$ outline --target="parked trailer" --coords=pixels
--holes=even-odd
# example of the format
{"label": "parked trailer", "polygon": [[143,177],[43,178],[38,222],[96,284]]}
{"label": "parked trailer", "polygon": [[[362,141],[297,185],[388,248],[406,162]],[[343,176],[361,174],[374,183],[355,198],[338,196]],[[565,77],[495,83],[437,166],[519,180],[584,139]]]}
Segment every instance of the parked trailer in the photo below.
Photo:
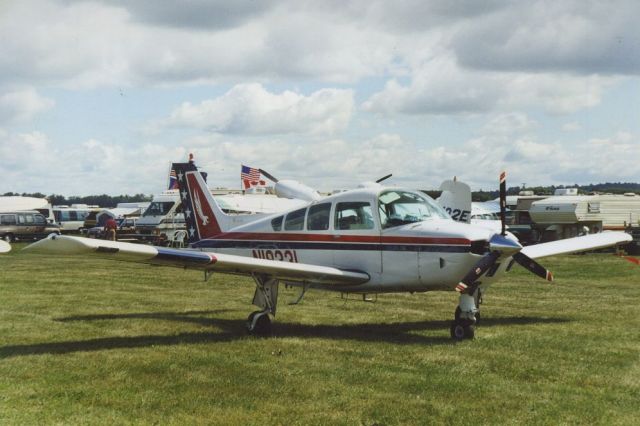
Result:
{"label": "parked trailer", "polygon": [[545,232],[543,240],[561,239],[573,237],[581,234],[601,232],[603,230],[623,230],[630,225],[640,223],[640,196],[632,193],[621,195],[606,194],[602,195],[556,196],[533,202],[529,211],[535,227],[541,232]]}

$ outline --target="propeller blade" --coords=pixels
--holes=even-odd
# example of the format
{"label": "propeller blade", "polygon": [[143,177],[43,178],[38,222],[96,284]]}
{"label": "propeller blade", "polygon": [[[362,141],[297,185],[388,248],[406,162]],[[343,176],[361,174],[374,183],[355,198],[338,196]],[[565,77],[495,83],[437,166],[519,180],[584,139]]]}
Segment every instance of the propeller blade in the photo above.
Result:
{"label": "propeller blade", "polygon": [[499,178],[500,184],[499,190],[500,194],[499,193],[500,201],[500,211],[501,229],[501,233],[503,236],[506,235],[506,171],[502,171]]}
{"label": "propeller blade", "polygon": [[523,267],[536,275],[551,282],[553,281],[553,277],[552,273],[534,260],[528,256],[520,252],[519,252],[512,255],[513,260],[514,260]]}
{"label": "propeller blade", "polygon": [[500,252],[496,251],[493,251],[479,260],[474,267],[470,270],[456,287],[457,292],[465,294],[475,292],[475,284],[478,278],[484,274],[488,269],[492,267],[500,256]]}
{"label": "propeller blade", "polygon": [[264,170],[263,169],[259,169],[260,173],[266,177],[273,182],[276,183],[278,182],[278,179],[273,176]]}

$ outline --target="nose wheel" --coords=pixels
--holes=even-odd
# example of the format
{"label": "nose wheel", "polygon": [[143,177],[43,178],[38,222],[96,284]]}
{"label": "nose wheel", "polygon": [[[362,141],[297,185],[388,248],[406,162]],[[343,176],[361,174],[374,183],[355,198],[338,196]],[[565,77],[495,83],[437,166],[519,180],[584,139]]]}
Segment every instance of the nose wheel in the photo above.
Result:
{"label": "nose wheel", "polygon": [[457,320],[452,322],[450,329],[450,333],[453,340],[460,341],[466,339],[473,339],[475,335],[475,326],[468,320]]}
{"label": "nose wheel", "polygon": [[450,332],[452,339],[459,341],[466,339],[473,339],[475,336],[475,326],[479,323],[480,317],[480,313],[478,308],[481,301],[481,292],[480,288],[476,288],[471,294],[460,294],[459,304],[454,313],[454,321],[451,323]]}

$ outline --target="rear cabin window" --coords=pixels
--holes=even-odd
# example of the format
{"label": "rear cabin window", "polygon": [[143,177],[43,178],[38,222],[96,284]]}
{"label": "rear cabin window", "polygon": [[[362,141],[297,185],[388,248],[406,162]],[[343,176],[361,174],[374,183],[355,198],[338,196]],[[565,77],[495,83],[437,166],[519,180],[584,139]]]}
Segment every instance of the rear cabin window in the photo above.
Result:
{"label": "rear cabin window", "polygon": [[18,223],[21,224],[26,224],[26,218],[24,214],[19,214],[18,217]]}
{"label": "rear cabin window", "polygon": [[305,216],[306,208],[304,208],[292,212],[287,215],[285,221],[285,230],[290,231],[303,230],[304,226],[304,220]]}
{"label": "rear cabin window", "polygon": [[281,216],[271,220],[271,225],[273,230],[276,231],[281,231],[282,229],[282,225],[284,217],[285,216]]}
{"label": "rear cabin window", "polygon": [[330,217],[331,203],[323,203],[321,204],[314,205],[309,208],[307,219],[307,230],[329,230]]}
{"label": "rear cabin window", "polygon": [[0,218],[0,224],[3,225],[15,225],[16,223],[16,216],[14,215],[1,215]]}
{"label": "rear cabin window", "polygon": [[351,230],[374,229],[374,223],[371,205],[367,202],[342,202],[344,203],[337,203],[335,215],[335,229],[344,230]]}
{"label": "rear cabin window", "polygon": [[29,225],[34,224],[34,215],[26,215],[26,223],[29,224]]}

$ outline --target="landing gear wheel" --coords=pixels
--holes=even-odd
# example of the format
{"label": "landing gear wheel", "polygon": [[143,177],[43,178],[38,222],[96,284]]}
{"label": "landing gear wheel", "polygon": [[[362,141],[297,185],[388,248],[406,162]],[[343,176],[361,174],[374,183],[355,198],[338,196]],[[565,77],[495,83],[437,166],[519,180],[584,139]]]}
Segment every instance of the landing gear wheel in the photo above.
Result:
{"label": "landing gear wheel", "polygon": [[250,334],[260,336],[267,336],[271,335],[271,321],[268,313],[259,311],[257,311],[250,314],[248,318],[247,329]]}
{"label": "landing gear wheel", "polygon": [[473,339],[475,335],[475,328],[473,324],[466,324],[461,321],[454,321],[451,326],[450,331],[452,339],[457,340],[455,341],[460,341],[464,339]]}
{"label": "landing gear wheel", "polygon": [[457,341],[461,341],[465,338],[465,334],[463,325],[457,321],[456,321],[452,323],[450,330],[451,338]]}

